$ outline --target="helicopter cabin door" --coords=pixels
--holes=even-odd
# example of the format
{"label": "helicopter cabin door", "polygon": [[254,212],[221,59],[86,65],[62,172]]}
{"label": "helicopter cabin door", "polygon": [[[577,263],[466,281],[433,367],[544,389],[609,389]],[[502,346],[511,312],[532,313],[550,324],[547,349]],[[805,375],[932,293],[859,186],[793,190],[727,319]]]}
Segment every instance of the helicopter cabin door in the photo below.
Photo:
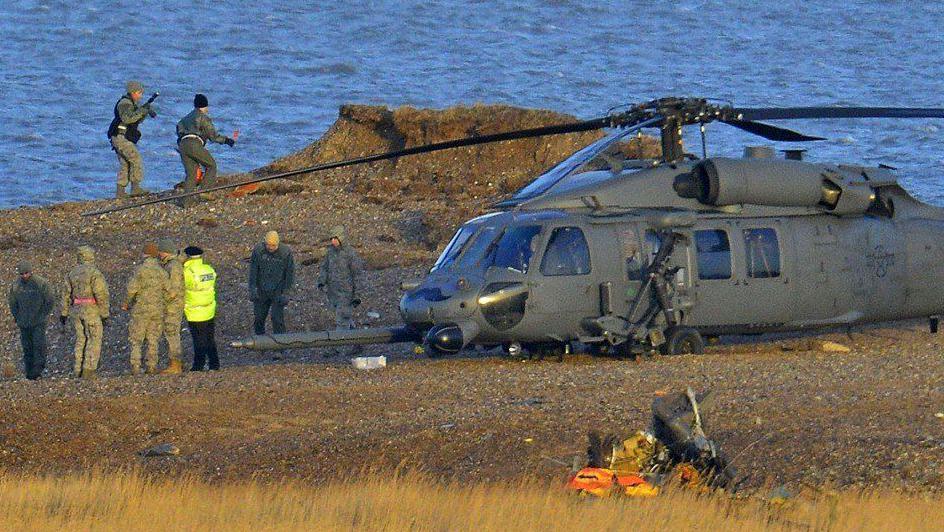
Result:
{"label": "helicopter cabin door", "polygon": [[791,265],[793,261],[792,232],[780,219],[766,218],[764,219],[734,221],[732,234],[736,282],[741,282],[737,289],[742,310],[748,319],[744,323],[748,329],[768,330],[779,328],[794,318],[796,291],[791,284]]}
{"label": "helicopter cabin door", "polygon": [[793,306],[788,264],[792,253],[792,242],[779,219],[760,219],[756,220],[726,220],[701,224],[692,231],[696,262],[695,286],[697,300],[690,313],[690,324],[715,333],[760,331],[775,329],[791,319]]}
{"label": "helicopter cabin door", "polygon": [[600,297],[596,279],[602,263],[591,245],[589,230],[576,224],[545,227],[546,245],[537,266],[539,271],[531,273],[532,299],[529,303],[529,311],[543,316],[539,319],[555,325],[566,336],[576,338],[580,333],[583,319],[599,316]]}

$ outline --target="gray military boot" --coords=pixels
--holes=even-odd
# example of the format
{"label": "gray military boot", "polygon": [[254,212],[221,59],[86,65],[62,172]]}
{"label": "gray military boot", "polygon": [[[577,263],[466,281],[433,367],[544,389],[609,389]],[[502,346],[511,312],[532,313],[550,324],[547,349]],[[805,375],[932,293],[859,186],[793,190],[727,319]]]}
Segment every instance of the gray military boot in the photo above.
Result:
{"label": "gray military boot", "polygon": [[131,188],[130,195],[134,197],[137,196],[141,196],[149,194],[149,191],[141,187],[139,183],[132,183]]}
{"label": "gray military boot", "polygon": [[125,186],[121,185],[117,185],[116,195],[116,199],[123,199],[127,197],[127,194],[125,190]]}

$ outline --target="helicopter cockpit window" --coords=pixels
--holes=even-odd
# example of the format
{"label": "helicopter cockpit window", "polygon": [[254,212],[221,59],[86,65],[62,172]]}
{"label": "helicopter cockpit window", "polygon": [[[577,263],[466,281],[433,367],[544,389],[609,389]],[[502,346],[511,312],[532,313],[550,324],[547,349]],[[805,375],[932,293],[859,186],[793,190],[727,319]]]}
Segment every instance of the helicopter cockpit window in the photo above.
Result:
{"label": "helicopter cockpit window", "polygon": [[441,255],[430,271],[434,271],[448,266],[452,264],[460,254],[469,241],[470,237],[474,234],[476,227],[467,225],[460,228],[446,247]]}
{"label": "helicopter cockpit window", "polygon": [[770,228],[744,229],[743,232],[745,244],[747,271],[749,278],[774,278],[780,276],[780,253],[777,235],[774,229]]}
{"label": "helicopter cockpit window", "polygon": [[568,276],[589,274],[591,270],[589,247],[582,231],[576,227],[562,227],[554,230],[549,240],[541,265],[541,274],[548,276]]}
{"label": "helicopter cockpit window", "polygon": [[724,230],[700,230],[695,232],[695,237],[699,278],[705,280],[730,279],[732,274],[730,244],[727,234]]}
{"label": "helicopter cockpit window", "polygon": [[484,263],[486,268],[493,266],[515,270],[523,273],[527,273],[534,251],[534,247],[537,242],[535,238],[541,231],[541,226],[521,226],[508,228],[500,238],[491,247],[486,255]]}

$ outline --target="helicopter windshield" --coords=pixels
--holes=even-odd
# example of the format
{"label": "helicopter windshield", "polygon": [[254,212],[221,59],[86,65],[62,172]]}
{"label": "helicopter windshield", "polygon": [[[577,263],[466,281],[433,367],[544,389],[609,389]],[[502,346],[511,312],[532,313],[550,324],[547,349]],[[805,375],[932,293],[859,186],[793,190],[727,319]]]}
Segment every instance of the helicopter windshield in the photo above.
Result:
{"label": "helicopter windshield", "polygon": [[430,271],[434,271],[448,266],[452,264],[460,254],[471,237],[475,232],[476,226],[467,224],[460,228],[446,247],[441,255]]}
{"label": "helicopter windshield", "polygon": [[635,134],[638,129],[628,128],[606,136],[578,151],[531,182],[512,196],[511,201],[528,200],[546,192],[569,176],[574,175],[583,166],[595,158],[617,142],[630,135]]}
{"label": "helicopter windshield", "polygon": [[535,238],[541,231],[541,226],[531,225],[507,228],[497,241],[493,242],[486,251],[483,265],[486,269],[492,266],[514,270],[523,273],[527,273],[537,242]]}

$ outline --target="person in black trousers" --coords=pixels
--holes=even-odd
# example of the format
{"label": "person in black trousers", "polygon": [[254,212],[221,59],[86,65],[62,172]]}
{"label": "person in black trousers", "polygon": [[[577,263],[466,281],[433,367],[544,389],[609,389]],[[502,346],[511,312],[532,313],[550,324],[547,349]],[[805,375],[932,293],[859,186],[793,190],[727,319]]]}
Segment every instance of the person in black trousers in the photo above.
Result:
{"label": "person in black trousers", "polygon": [[183,267],[185,291],[184,312],[193,341],[194,353],[194,361],[191,371],[202,371],[207,362],[210,370],[218,370],[220,366],[214,336],[215,331],[216,301],[215,285],[217,278],[215,270],[208,264],[203,261],[203,250],[195,246],[189,246],[183,251],[188,257]]}

